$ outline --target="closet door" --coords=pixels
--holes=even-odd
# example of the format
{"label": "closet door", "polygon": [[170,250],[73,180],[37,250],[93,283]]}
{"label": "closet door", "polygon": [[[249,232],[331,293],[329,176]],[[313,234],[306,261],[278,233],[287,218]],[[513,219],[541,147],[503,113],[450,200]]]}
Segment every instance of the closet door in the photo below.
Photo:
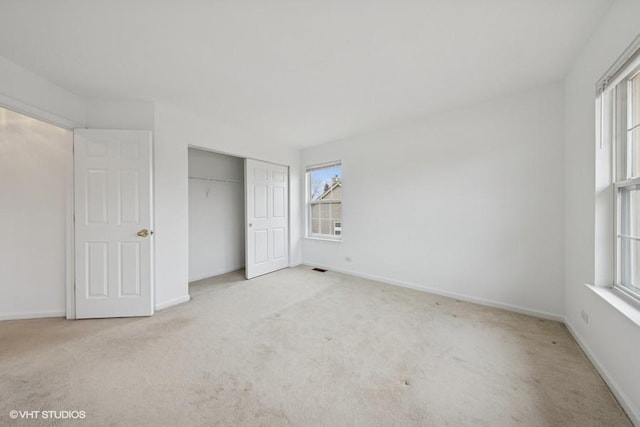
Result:
{"label": "closet door", "polygon": [[288,167],[249,159],[245,159],[245,191],[246,201],[245,205],[246,233],[246,275],[248,279],[288,267],[289,263],[289,233],[288,214],[289,210],[288,189]]}

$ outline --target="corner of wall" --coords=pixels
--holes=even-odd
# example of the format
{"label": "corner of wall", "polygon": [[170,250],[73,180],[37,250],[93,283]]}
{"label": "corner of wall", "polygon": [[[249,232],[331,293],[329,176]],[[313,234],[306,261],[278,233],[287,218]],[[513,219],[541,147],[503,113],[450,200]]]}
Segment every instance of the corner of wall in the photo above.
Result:
{"label": "corner of wall", "polygon": [[86,105],[84,99],[30,71],[10,61],[4,57],[0,57],[0,105],[21,113],[58,126],[70,129],[84,126],[86,118]]}
{"label": "corner of wall", "polygon": [[632,404],[633,401],[610,373],[607,367],[592,349],[584,337],[580,334],[571,321],[571,320],[565,317],[565,324],[568,330],[610,389],[620,405],[622,406],[634,425],[640,426],[640,408],[635,408]]}
{"label": "corner of wall", "polygon": [[[640,426],[640,391],[636,349],[640,330],[602,298],[587,289],[584,284],[610,284],[612,280],[612,259],[610,247],[613,243],[611,201],[610,193],[605,192],[609,163],[608,154],[596,148],[596,122],[595,85],[598,80],[638,34],[637,16],[640,16],[640,2],[623,0],[614,2],[586,45],[569,70],[564,81],[564,133],[565,273],[565,324],[633,421]],[[589,321],[582,322],[581,316],[585,316]]]}

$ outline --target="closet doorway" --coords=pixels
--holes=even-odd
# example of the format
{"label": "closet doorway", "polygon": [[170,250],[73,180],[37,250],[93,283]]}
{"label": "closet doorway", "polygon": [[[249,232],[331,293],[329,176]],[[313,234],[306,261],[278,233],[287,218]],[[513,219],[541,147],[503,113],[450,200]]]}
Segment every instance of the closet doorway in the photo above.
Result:
{"label": "closet doorway", "polygon": [[206,279],[234,272],[242,278],[245,264],[245,231],[244,222],[245,210],[244,187],[244,159],[214,152],[189,147],[188,154],[189,176],[189,272],[190,292],[201,282],[210,282]]}

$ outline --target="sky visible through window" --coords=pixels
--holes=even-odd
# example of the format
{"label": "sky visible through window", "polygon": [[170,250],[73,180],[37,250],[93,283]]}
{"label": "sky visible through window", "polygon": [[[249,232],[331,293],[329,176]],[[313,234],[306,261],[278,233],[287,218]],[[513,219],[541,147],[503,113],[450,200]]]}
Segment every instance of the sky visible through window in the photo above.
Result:
{"label": "sky visible through window", "polygon": [[315,200],[324,192],[325,184],[331,185],[333,178],[337,176],[340,181],[342,180],[342,170],[341,165],[337,165],[331,167],[323,168],[310,171],[311,200]]}

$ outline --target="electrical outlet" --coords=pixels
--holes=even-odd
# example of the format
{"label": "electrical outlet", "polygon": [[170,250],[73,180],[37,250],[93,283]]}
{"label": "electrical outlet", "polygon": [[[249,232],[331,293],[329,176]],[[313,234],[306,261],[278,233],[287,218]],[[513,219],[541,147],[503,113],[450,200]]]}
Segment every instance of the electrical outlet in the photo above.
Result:
{"label": "electrical outlet", "polygon": [[589,323],[589,316],[587,312],[583,309],[581,311],[581,316],[583,321],[587,324]]}

